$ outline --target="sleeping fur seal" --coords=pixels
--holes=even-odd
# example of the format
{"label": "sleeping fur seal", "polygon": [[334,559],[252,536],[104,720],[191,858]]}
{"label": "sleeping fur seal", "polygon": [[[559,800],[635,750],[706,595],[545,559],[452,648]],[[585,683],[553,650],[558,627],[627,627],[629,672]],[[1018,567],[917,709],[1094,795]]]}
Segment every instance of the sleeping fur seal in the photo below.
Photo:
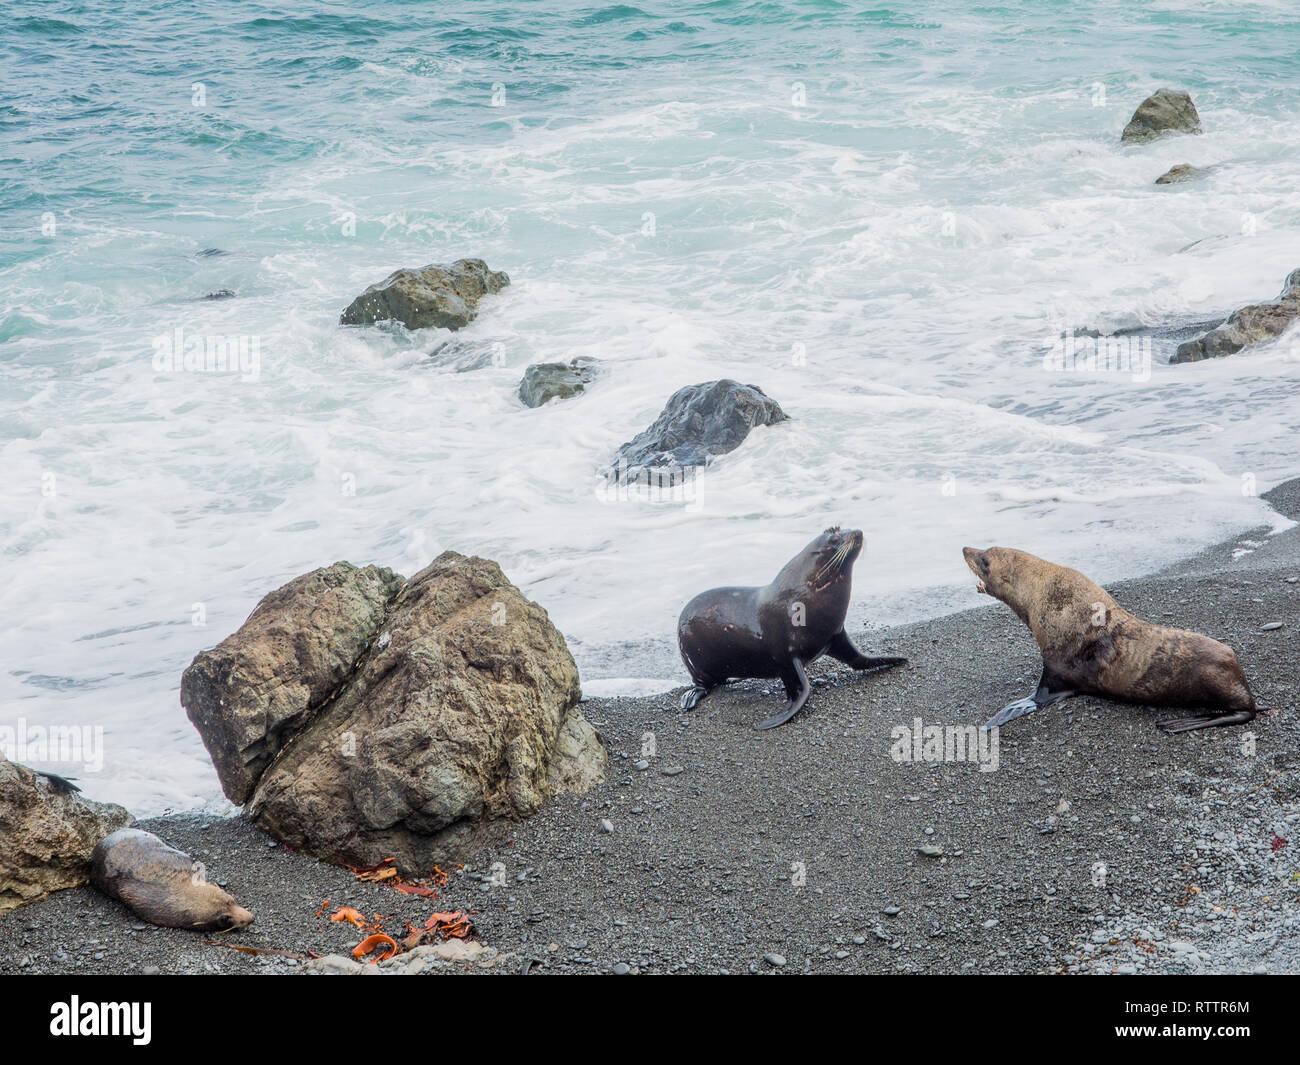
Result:
{"label": "sleeping fur seal", "polygon": [[1124,610],[1106,591],[1079,572],[1014,549],[995,547],[983,550],[963,548],[964,560],[979,579],[978,590],[1005,602],[1028,625],[1043,653],[1043,673],[1034,694],[1004,707],[983,726],[989,729],[1077,694],[1091,694],[1128,702],[1195,709],[1196,713],[1159,720],[1157,726],[1168,733],[1247,723],[1259,710],[1235,653],[1227,646],[1204,635],[1145,622]]}
{"label": "sleeping fur seal", "polygon": [[843,629],[850,597],[852,567],[863,547],[863,532],[832,527],[821,534],[785,565],[775,579],[765,587],[719,587],[697,595],[684,607],[678,622],[679,650],[695,685],[681,697],[682,709],[693,709],[714,688],[735,678],[780,677],[790,700],[782,712],[755,725],[760,731],[787,723],[803,706],[811,690],[805,668],[825,653],[857,670],[873,670],[904,664],[908,660],[898,657],[869,658],[856,650]]}
{"label": "sleeping fur seal", "polygon": [[203,878],[200,865],[153,834],[135,829],[122,829],[99,841],[92,854],[91,882],[105,894],[123,903],[140,917],[156,925],[202,931],[219,931],[244,928],[253,921],[253,914],[237,904],[228,893]]}

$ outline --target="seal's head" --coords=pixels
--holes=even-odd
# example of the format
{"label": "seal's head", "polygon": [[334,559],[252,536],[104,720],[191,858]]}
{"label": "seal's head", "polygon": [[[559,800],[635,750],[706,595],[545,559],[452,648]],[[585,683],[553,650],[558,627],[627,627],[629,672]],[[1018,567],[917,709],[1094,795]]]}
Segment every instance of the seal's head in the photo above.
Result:
{"label": "seal's head", "polygon": [[185,891],[183,898],[186,926],[197,931],[231,931],[246,928],[254,919],[254,915],[240,905],[226,892],[214,884],[198,881]]}
{"label": "seal's head", "polygon": [[967,565],[978,578],[977,591],[983,594],[988,594],[1014,607],[1015,591],[1024,562],[1034,558],[1022,551],[998,547],[993,547],[983,550],[965,547],[962,552]]}
{"label": "seal's head", "polygon": [[842,575],[848,574],[862,551],[864,540],[863,532],[857,529],[843,530],[836,526],[827,529],[807,546],[803,554],[813,562],[809,582],[815,586],[826,586]]}
{"label": "seal's head", "polygon": [[225,904],[213,917],[210,922],[195,926],[200,931],[225,932],[232,932],[252,925],[252,913],[242,907],[222,890],[225,900]]}

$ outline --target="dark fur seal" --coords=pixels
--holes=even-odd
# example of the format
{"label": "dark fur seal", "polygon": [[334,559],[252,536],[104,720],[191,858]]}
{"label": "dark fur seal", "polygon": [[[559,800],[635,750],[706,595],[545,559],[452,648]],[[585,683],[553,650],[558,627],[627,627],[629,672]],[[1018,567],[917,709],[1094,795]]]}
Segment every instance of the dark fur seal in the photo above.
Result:
{"label": "dark fur seal", "polygon": [[979,579],[978,590],[1005,602],[1029,626],[1043,654],[1043,673],[1034,695],[1007,705],[983,726],[988,729],[1080,693],[1137,703],[1196,709],[1198,713],[1158,720],[1157,725],[1167,733],[1242,724],[1269,710],[1258,709],[1235,653],[1225,645],[1204,635],[1145,622],[1124,610],[1105,590],[1076,570],[1051,563],[1022,551],[998,547],[982,550],[963,548],[966,563]]}
{"label": "dark fur seal", "polygon": [[218,931],[243,928],[253,921],[253,914],[237,904],[228,893],[203,878],[199,864],[182,852],[168,845],[155,835],[136,829],[122,829],[99,841],[92,854],[91,882],[105,894],[120,901],[139,916],[156,925],[200,931]]}
{"label": "dark fur seal", "polygon": [[864,544],[861,530],[842,531],[833,526],[811,542],[765,587],[728,587],[712,589],[694,597],[684,608],[678,622],[679,650],[695,685],[681,697],[682,709],[693,709],[712,689],[734,678],[780,677],[790,700],[781,713],[757,724],[755,729],[769,729],[786,723],[802,708],[811,690],[805,668],[825,653],[859,671],[902,665],[908,660],[898,657],[870,658],[856,650],[843,629],[850,597],[852,568]]}

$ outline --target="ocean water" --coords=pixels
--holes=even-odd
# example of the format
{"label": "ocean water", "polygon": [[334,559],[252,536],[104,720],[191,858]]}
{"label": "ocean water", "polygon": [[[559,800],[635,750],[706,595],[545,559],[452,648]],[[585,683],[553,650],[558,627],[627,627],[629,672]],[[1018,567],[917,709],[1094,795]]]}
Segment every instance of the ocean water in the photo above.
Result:
{"label": "ocean water", "polygon": [[[493,557],[565,632],[590,693],[661,690],[684,679],[672,635],[681,603],[709,585],[763,582],[825,525],[863,527],[851,628],[900,622],[978,603],[961,546],[1020,546],[1106,581],[1141,573],[1267,520],[1257,493],[1297,471],[1299,345],[1290,338],[1233,359],[1169,367],[1167,344],[1126,372],[1054,373],[1043,360],[1060,331],[1204,320],[1273,295],[1300,260],[1300,15],[1291,2],[749,2],[316,2],[291,5],[9,0],[0,26],[0,500],[0,723],[101,728],[103,767],[68,767],[89,794],[146,813],[223,804],[214,773],[178,702],[179,675],[194,655],[235,630],[261,596],[297,574],[341,558],[414,572],[444,548]],[[603,497],[599,469],[681,386],[726,376],[759,385],[791,414],[706,470],[693,504]],[[514,281],[460,334],[340,328],[337,315],[357,292],[398,267],[478,255]],[[1163,84],[1193,93],[1206,134],[1123,148],[1118,135],[1138,101]],[[582,398],[526,411],[514,393],[526,365],[582,355],[606,359],[603,376]],[[257,373],[172,372],[155,367],[156,343],[180,335],[243,338]],[[1197,184],[1156,188],[1154,177],[1180,162],[1216,168]]]}

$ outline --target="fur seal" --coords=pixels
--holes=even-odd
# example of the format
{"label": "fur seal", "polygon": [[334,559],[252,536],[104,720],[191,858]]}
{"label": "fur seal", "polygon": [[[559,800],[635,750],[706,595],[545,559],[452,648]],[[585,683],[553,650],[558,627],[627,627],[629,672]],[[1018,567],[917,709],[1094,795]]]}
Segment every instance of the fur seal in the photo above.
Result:
{"label": "fur seal", "polygon": [[1043,673],[1034,694],[1005,706],[983,726],[989,729],[1077,694],[1089,694],[1136,703],[1194,709],[1197,713],[1157,720],[1158,728],[1173,733],[1246,723],[1267,709],[1258,708],[1233,649],[1204,635],[1145,622],[1124,610],[1111,595],[1083,574],[1019,550],[997,547],[984,550],[963,548],[964,559],[979,579],[978,590],[1007,604],[1028,625],[1043,653]]}
{"label": "fur seal", "polygon": [[817,537],[784,566],[773,581],[764,587],[725,587],[708,590],[688,601],[678,621],[679,650],[695,685],[682,695],[680,707],[691,710],[716,687],[736,678],[780,677],[790,700],[782,712],[753,726],[760,731],[787,723],[803,707],[811,688],[804,668],[826,653],[856,670],[876,670],[907,663],[900,657],[869,658],[856,649],[843,629],[850,597],[852,567],[863,547],[863,532],[832,527]]}
{"label": "fur seal", "polygon": [[91,861],[91,882],[105,894],[123,903],[139,916],[156,925],[200,931],[219,931],[244,928],[254,920],[253,914],[237,904],[229,894],[203,877],[200,865],[189,856],[165,843],[154,834],[134,829],[122,829],[101,840],[94,848]]}

